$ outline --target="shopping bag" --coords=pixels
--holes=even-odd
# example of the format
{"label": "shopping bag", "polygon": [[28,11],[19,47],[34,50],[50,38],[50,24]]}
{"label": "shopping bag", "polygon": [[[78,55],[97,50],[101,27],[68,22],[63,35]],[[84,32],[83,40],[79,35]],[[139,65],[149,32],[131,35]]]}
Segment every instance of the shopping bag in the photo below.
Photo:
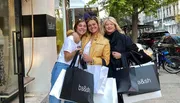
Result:
{"label": "shopping bag", "polygon": [[81,54],[80,57],[79,56],[80,59],[79,61],[80,63],[79,67],[80,65],[82,69],[87,69],[87,64],[81,56],[82,56]]}
{"label": "shopping bag", "polygon": [[121,69],[117,71],[116,72],[115,74],[117,86],[117,92],[120,93],[127,93],[131,86],[131,83],[129,73],[129,68],[123,69],[125,68]]}
{"label": "shopping bag", "polygon": [[83,70],[84,69],[79,69],[79,68],[74,66],[74,65],[76,61],[76,56],[75,56],[70,65],[67,69],[66,72],[64,79],[64,80],[61,92],[60,98],[67,100],[68,100],[81,103],[93,103],[93,97],[94,85],[93,74],[90,73]]}
{"label": "shopping bag", "polygon": [[121,58],[121,59],[123,67],[117,68],[116,69],[115,75],[117,87],[117,92],[120,93],[127,93],[131,85],[129,73],[129,67],[127,61],[126,55],[123,55],[122,53]]}
{"label": "shopping bag", "polygon": [[57,99],[61,99],[59,98],[61,93],[61,92],[64,79],[64,78],[66,71],[65,69],[62,69],[55,83],[50,92],[50,96],[51,95],[57,98]]}
{"label": "shopping bag", "polygon": [[130,81],[130,89],[129,87],[128,92],[134,92],[134,93],[139,91],[139,87],[137,82],[138,78],[137,80],[135,69],[130,69],[129,75]]}
{"label": "shopping bag", "polygon": [[104,94],[94,94],[94,103],[118,103],[117,92],[116,82],[115,78],[107,78],[107,80],[106,85],[104,90]]}
{"label": "shopping bag", "polygon": [[117,89],[118,93],[128,93],[132,95],[143,93],[151,92],[155,91],[160,90],[160,83],[159,83],[157,74],[156,70],[157,70],[155,65],[150,62],[142,64],[139,64],[139,61],[132,55],[135,59],[139,65],[128,67],[126,59],[123,59],[125,57],[122,57],[122,61],[123,66],[122,69],[118,69],[116,73]]}
{"label": "shopping bag", "polygon": [[131,96],[127,94],[123,94],[122,96],[123,96],[124,103],[132,103],[139,102],[139,101],[151,99],[158,98],[162,97],[161,90],[158,91],[147,93],[135,95],[131,95]]}
{"label": "shopping bag", "polygon": [[[136,86],[138,86],[138,90],[136,91],[130,91],[129,89],[129,94],[132,94],[130,95],[145,93],[152,92],[160,90],[160,84],[158,80],[158,78],[155,71],[157,69],[154,69],[155,67],[153,63],[149,63],[149,64],[140,65],[139,67],[139,65],[131,67],[130,71],[130,75],[133,71],[133,75],[134,73],[135,75],[136,80],[135,80],[137,84]],[[130,80],[134,79],[130,77]],[[131,87],[133,86],[132,84]]]}
{"label": "shopping bag", "polygon": [[104,94],[104,91],[106,83],[108,72],[109,68],[105,66],[97,65],[87,65],[87,70],[88,72],[93,74],[94,78],[94,93],[103,94]]}
{"label": "shopping bag", "polygon": [[92,74],[85,71],[81,69],[75,68],[68,68],[66,72],[63,85],[61,93],[60,98],[73,101],[83,103],[93,103],[93,93],[94,85],[93,76]]}
{"label": "shopping bag", "polygon": [[[130,59],[135,63],[138,64],[143,64],[151,61],[152,59],[143,49],[139,49],[137,45],[138,44],[133,44],[127,47],[127,48],[132,55],[131,55],[127,58]],[[139,63],[137,63],[137,60],[136,62],[135,58],[138,59]],[[134,57],[132,57],[133,54]]]}

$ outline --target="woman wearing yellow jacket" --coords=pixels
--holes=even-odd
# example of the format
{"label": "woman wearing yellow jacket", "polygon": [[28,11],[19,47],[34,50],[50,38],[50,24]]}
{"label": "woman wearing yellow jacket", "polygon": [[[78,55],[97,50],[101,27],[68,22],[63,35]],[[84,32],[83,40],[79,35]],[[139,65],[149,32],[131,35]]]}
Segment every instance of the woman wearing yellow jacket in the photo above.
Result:
{"label": "woman wearing yellow jacket", "polygon": [[98,20],[96,17],[91,18],[87,19],[86,24],[87,22],[88,29],[88,33],[83,36],[82,39],[82,45],[83,55],[83,59],[87,64],[92,65],[105,65],[105,66],[109,64],[110,56],[110,45],[108,39],[104,38],[104,37],[100,32],[100,28]]}

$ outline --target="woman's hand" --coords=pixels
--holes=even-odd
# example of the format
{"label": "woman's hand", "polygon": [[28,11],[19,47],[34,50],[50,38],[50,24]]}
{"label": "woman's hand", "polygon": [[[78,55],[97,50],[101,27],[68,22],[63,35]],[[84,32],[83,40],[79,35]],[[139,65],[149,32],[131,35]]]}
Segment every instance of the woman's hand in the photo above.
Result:
{"label": "woman's hand", "polygon": [[89,55],[85,54],[83,54],[83,60],[88,63],[91,63],[93,60]]}
{"label": "woman's hand", "polygon": [[121,53],[113,51],[112,54],[115,59],[120,59],[121,57]]}

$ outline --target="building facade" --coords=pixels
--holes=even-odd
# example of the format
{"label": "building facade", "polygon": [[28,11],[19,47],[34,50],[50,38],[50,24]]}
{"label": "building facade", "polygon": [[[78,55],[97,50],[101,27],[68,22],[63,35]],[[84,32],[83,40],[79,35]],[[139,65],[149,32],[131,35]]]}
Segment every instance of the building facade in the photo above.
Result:
{"label": "building facade", "polygon": [[160,7],[162,8],[157,9],[157,15],[155,18],[153,15],[147,16],[145,15],[143,18],[143,23],[146,24],[154,25],[155,26],[155,30],[166,30],[171,34],[180,34],[180,30],[178,29],[180,29],[179,20],[177,20],[177,18],[180,13],[180,0],[177,2],[173,3],[166,6]]}
{"label": "building facade", "polygon": [[[49,92],[50,87],[50,83],[51,73],[53,66],[57,58],[56,47],[56,26],[55,9],[54,4],[55,6],[54,0],[0,0],[0,103],[9,103],[13,100],[17,100],[17,102],[12,102],[13,103],[27,103],[27,98],[23,95],[26,93],[32,93],[36,94],[38,93],[42,93],[43,97],[47,96]],[[36,103],[38,102],[33,102]]]}

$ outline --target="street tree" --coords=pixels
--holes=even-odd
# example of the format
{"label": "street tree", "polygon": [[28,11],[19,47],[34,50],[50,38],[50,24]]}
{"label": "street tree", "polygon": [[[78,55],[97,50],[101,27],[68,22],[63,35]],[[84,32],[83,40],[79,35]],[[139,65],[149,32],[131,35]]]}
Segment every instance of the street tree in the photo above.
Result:
{"label": "street tree", "polygon": [[137,42],[138,32],[138,15],[142,12],[143,12],[147,15],[156,15],[157,11],[156,10],[162,6],[165,6],[171,3],[177,2],[179,0],[91,0],[88,4],[88,5],[92,4],[97,3],[103,7],[109,14],[109,16],[111,16],[115,17],[118,22],[122,17],[128,17],[132,19],[132,40],[135,42]]}

